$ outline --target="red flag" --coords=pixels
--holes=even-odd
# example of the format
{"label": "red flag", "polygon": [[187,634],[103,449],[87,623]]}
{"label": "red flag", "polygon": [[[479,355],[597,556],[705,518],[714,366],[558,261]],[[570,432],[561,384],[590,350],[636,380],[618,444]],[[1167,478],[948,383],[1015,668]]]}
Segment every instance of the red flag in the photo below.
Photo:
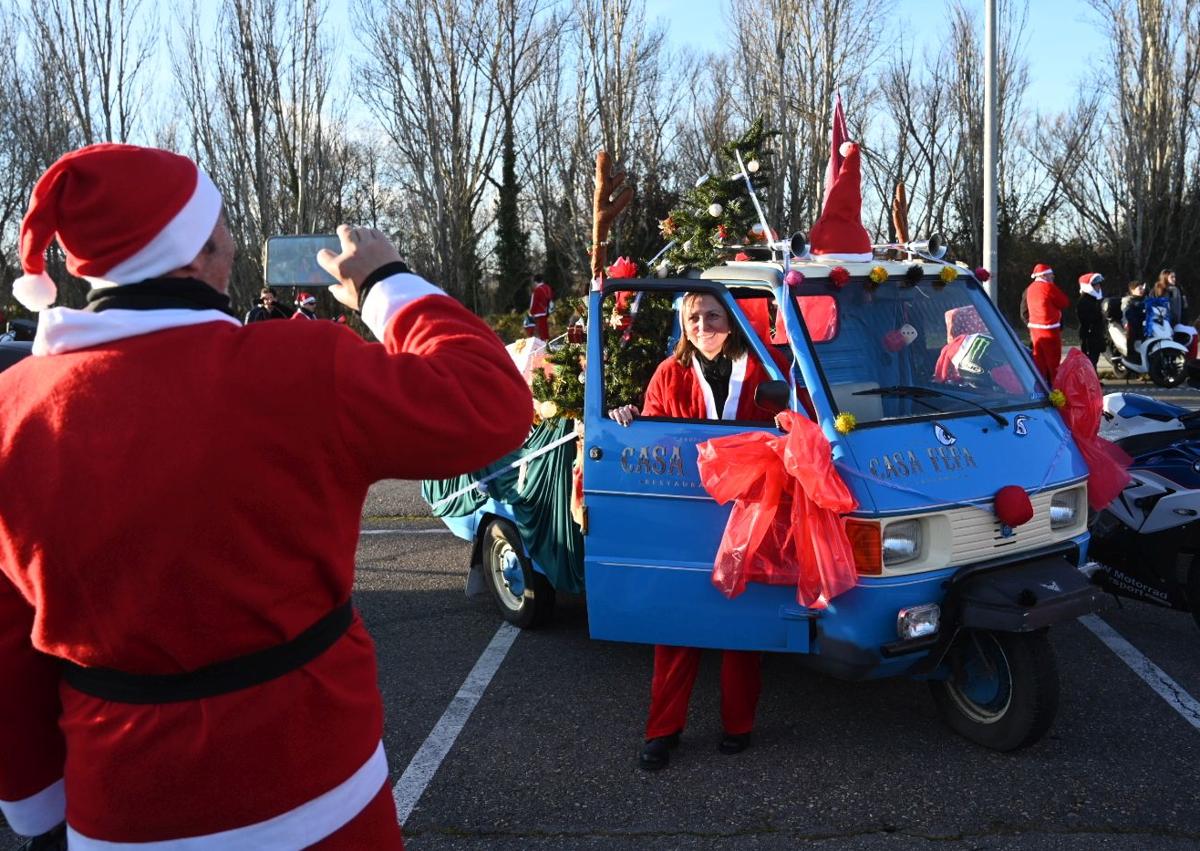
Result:
{"label": "red flag", "polygon": [[836,177],[841,168],[843,158],[840,152],[841,145],[848,140],[848,134],[840,93],[837,93],[832,117],[831,130],[831,144],[830,157],[826,171],[822,206],[823,210]]}

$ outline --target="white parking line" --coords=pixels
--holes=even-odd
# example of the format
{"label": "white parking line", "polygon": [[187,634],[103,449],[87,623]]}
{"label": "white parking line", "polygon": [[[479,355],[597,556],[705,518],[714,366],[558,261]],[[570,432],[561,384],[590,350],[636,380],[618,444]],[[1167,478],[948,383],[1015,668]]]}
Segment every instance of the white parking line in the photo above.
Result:
{"label": "white parking line", "polygon": [[1152,662],[1097,615],[1085,615],[1078,620],[1104,643],[1180,715],[1196,729],[1200,731],[1200,702],[1191,696],[1160,668]]}
{"label": "white parking line", "polygon": [[453,534],[448,528],[443,528],[397,529],[364,529],[360,530],[360,535],[387,535],[426,534]]}
{"label": "white parking line", "polygon": [[418,750],[393,789],[398,821],[403,825],[453,745],[520,631],[509,623],[503,623],[481,655],[457,693],[429,735]]}

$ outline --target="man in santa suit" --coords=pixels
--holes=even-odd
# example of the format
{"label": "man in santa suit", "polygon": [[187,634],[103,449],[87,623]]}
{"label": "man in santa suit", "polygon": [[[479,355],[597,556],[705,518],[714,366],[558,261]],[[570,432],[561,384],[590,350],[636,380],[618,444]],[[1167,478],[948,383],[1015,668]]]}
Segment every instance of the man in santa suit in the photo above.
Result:
{"label": "man in santa suit", "polygon": [[546,340],[550,339],[548,320],[549,314],[553,307],[553,291],[541,274],[534,274],[533,279],[534,285],[531,295],[531,299],[528,313],[533,322],[534,331],[539,338]]}
{"label": "man in santa suit", "polygon": [[[385,478],[439,478],[475,470],[520,445],[528,430],[530,394],[492,330],[442,291],[408,271],[389,242],[376,230],[340,226],[340,254],[324,250],[317,260],[339,283],[329,288],[383,343],[371,343],[333,322],[237,322],[227,297],[235,247],[214,185],[189,159],[165,151],[104,143],[66,154],[39,179],[19,235],[24,275],[13,292],[29,308],[43,311],[32,355],[0,375],[0,480],[24,484],[0,490],[0,806],[18,834],[66,833],[71,849],[401,849],[403,844],[389,785],[373,644],[350,600],[362,506],[370,483]],[[69,270],[92,284],[86,309],[53,308],[55,287],[44,271],[44,251],[57,237]],[[322,535],[277,535],[285,528],[322,528]]]}
{"label": "man in santa suit", "polygon": [[[719,300],[710,294],[689,293],[683,297],[679,316],[684,331],[672,355],[660,364],[650,381],[641,410],[630,404],[612,410],[609,417],[626,426],[638,415],[704,419],[771,421],[774,413],[756,405],[755,390],[770,376],[750,353],[746,339],[731,325],[729,315]],[[639,765],[646,770],[659,770],[669,763],[669,751],[677,745],[685,723],[690,696],[697,675],[701,650],[697,648],[657,645],[655,651],[650,708]],[[749,743],[761,686],[761,653],[724,650],[721,673],[721,712],[724,731],[719,747],[724,754],[741,752]],[[780,354],[777,363],[786,375],[789,367]]]}
{"label": "man in santa suit", "polygon": [[315,320],[318,318],[315,312],[317,298],[310,293],[302,292],[296,297],[297,309],[290,319],[311,320]]}
{"label": "man in santa suit", "polygon": [[1027,325],[1030,330],[1033,357],[1035,364],[1051,387],[1062,355],[1061,326],[1062,311],[1070,305],[1069,297],[1055,285],[1053,269],[1048,265],[1038,263],[1031,273],[1032,282],[1026,290],[1023,298],[1028,314]]}

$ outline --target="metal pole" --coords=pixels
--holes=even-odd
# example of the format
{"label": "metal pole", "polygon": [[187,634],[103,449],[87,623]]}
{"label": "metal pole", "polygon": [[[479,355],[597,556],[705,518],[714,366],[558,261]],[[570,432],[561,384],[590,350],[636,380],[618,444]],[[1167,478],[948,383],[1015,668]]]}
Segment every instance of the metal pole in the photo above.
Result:
{"label": "metal pole", "polygon": [[983,265],[991,274],[991,278],[984,286],[989,297],[996,303],[998,295],[997,190],[997,89],[996,85],[997,53],[996,41],[997,23],[996,0],[985,0],[984,117],[983,161]]}

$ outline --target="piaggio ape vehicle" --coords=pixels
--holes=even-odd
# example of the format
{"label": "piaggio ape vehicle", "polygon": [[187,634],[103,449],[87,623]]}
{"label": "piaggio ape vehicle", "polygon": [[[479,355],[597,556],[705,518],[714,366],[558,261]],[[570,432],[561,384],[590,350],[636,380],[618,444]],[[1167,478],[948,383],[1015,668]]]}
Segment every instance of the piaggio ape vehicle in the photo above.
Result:
{"label": "piaggio ape vehicle", "polygon": [[[567,476],[574,448],[568,423],[476,477],[426,488],[426,496],[456,535],[475,542],[468,591],[489,588],[505,618],[524,627],[547,620],[556,589],[585,590],[590,633],[595,639],[795,653],[816,669],[851,680],[906,675],[928,680],[937,706],[950,727],[979,744],[1004,751],[1037,742],[1055,718],[1060,682],[1046,629],[1096,609],[1102,596],[1078,569],[1087,551],[1087,468],[1027,352],[970,271],[937,261],[844,263],[831,281],[832,262],[791,262],[788,252],[783,262],[733,261],[692,279],[608,281],[590,296],[581,448],[583,536],[543,536],[548,524],[562,527],[562,513],[530,506],[530,492],[547,484],[531,474],[533,449],[560,443],[571,455],[549,475]],[[700,482],[696,445],[711,438],[753,429],[774,431],[774,423],[640,417],[624,428],[606,415],[619,402],[607,390],[616,336],[608,332],[617,295],[668,305],[682,292],[707,292],[721,301],[772,378],[759,391],[815,419],[831,444],[835,467],[860,504],[845,520],[856,558],[857,584],[820,610],[801,607],[794,587],[753,583],[731,600],[714,588],[711,571],[731,507],[715,503]],[[1000,522],[992,505],[998,489],[1013,484],[1031,495],[1033,519],[1014,528]],[[572,579],[560,565],[582,541],[583,576]],[[676,321],[664,332],[656,358],[665,357],[679,331]],[[770,347],[786,355],[787,374],[769,354]]]}

